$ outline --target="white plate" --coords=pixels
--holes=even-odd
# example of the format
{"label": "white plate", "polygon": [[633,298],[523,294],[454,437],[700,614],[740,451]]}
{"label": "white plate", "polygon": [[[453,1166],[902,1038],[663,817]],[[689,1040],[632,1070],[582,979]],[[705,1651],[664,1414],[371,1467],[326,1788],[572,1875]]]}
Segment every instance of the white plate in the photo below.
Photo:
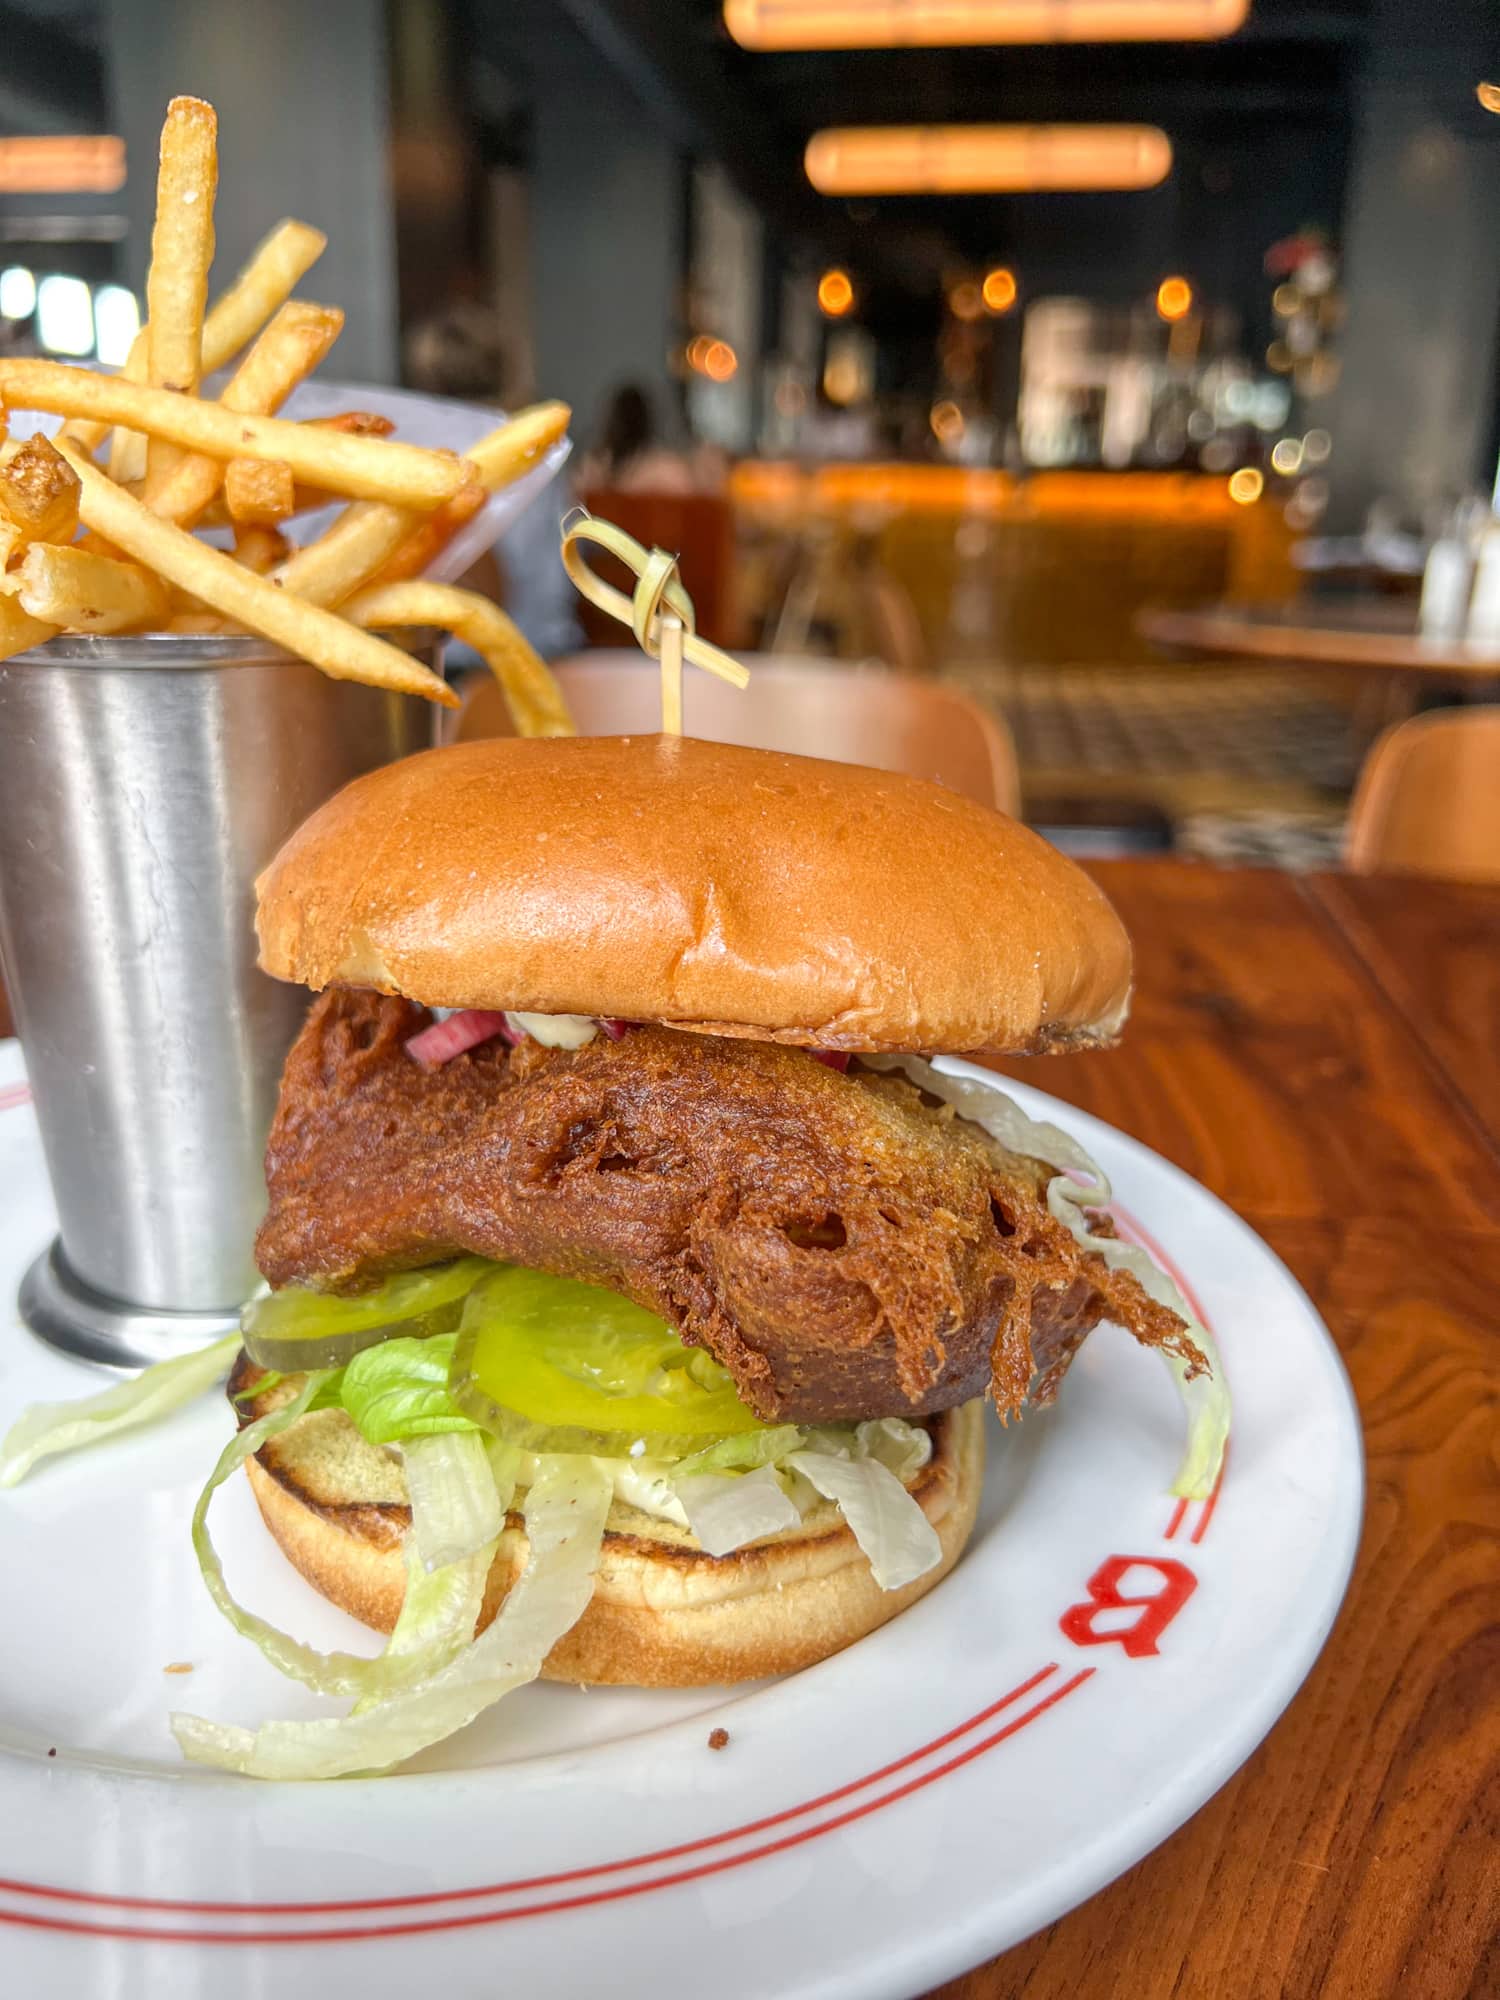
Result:
{"label": "white plate", "polygon": [[[981,1525],[956,1574],[896,1623],[804,1675],[734,1693],[526,1689],[418,1767],[388,1778],[280,1788],[183,1769],[166,1727],[173,1706],[246,1722],[323,1705],[279,1680],[208,1606],[187,1543],[188,1514],[230,1417],[214,1397],[153,1434],[45,1466],[0,1501],[0,1992],[21,1997],[107,1993],[115,2000],[293,2000],[502,1992],[658,2000],[689,1985],[720,2000],[913,1995],[1019,1940],[1091,1894],[1159,1843],[1221,1786],[1272,1725],[1317,1656],[1347,1584],[1362,1509],[1359,1426],[1342,1366],[1308,1299],[1269,1250],[1213,1196],[1137,1143],[1031,1089],[1015,1092],[1028,1110],[1074,1129],[1114,1178],[1122,1208],[1177,1266],[1218,1333],[1236,1399],[1234,1446],[1216,1502],[1178,1505],[1165,1495],[1182,1438],[1166,1370],[1114,1328],[1099,1331],[1070,1372],[1058,1409],[993,1434]],[[12,1303],[20,1272],[53,1228],[40,1153],[14,1044],[0,1046],[0,1417],[29,1400],[86,1390],[89,1372],[42,1351],[18,1325]],[[280,1561],[237,1481],[218,1514],[231,1575],[254,1602],[320,1645],[371,1644]]]}

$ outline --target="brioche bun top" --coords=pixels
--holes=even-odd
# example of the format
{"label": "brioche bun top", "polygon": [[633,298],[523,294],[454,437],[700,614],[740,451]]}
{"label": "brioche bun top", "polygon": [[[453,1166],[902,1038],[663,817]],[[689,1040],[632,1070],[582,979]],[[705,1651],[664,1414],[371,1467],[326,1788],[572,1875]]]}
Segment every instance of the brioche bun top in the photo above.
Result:
{"label": "brioche bun top", "polygon": [[308,985],[357,984],[431,1005],[607,1016],[839,1050],[1022,1053],[1110,1043],[1128,1011],[1132,954],[1110,902],[1078,867],[1025,827],[952,791],[904,774],[670,736],[480,740],[422,753],[360,777],[317,810],[284,846],[258,881],[261,965],[274,976]]}

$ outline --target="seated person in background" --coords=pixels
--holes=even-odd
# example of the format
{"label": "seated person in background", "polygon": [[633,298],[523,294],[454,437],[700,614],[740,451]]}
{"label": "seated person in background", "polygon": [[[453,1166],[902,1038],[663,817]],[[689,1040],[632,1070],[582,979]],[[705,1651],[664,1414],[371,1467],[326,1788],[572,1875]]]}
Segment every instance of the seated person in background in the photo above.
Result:
{"label": "seated person in background", "polygon": [[646,390],[635,384],[624,384],[613,393],[607,410],[599,446],[584,460],[579,483],[586,489],[608,488],[616,491],[685,494],[696,490],[698,483],[686,457],[657,443],[654,411]]}
{"label": "seated person in background", "polygon": [[[499,543],[458,581],[498,601],[542,658],[552,659],[579,649],[584,640],[577,616],[577,597],[561,562],[559,523],[576,502],[567,466],[508,529]],[[504,343],[497,315],[476,302],[459,302],[413,329],[405,343],[405,375],[409,386],[423,393],[471,403],[501,405],[505,365]],[[453,643],[449,649],[450,663],[464,665],[465,649]]]}

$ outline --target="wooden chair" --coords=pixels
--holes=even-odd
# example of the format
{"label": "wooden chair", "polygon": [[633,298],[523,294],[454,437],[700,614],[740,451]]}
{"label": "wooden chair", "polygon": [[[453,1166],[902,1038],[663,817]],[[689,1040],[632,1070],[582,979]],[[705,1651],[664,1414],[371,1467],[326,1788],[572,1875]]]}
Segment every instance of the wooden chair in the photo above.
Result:
{"label": "wooden chair", "polygon": [[[805,754],[923,776],[1014,815],[1020,808],[1015,751],[1003,726],[956,689],[895,674],[879,667],[847,666],[814,659],[744,655],[752,680],[744,692],[689,667],[683,703],[688,733],[712,740]],[[581,734],[652,733],[660,728],[659,669],[638,652],[597,650],[553,663]],[[472,685],[454,731],[458,741],[513,733],[499,686],[487,678]]]}
{"label": "wooden chair", "polygon": [[1386,871],[1500,883],[1500,709],[1500,705],[1430,712],[1393,726],[1377,740],[1366,759],[1353,800],[1346,835],[1345,859],[1350,870],[1363,873]]}

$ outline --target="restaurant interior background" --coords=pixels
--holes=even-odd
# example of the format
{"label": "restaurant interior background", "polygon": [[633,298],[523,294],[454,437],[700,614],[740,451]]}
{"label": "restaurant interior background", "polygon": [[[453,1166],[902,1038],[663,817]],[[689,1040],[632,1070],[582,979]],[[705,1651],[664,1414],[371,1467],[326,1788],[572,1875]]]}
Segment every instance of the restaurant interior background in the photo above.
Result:
{"label": "restaurant interior background", "polygon": [[[979,5],[969,45],[840,47],[909,38],[922,7],[730,4],[704,0],[258,0],[254,9],[189,0],[4,0],[0,15],[0,348],[121,362],[138,321],[162,102],[174,90],[213,99],[221,119],[220,255],[232,269],[275,214],[300,214],[330,230],[315,290],[350,313],[334,373],[507,404],[556,395],[575,409],[571,488],[501,550],[488,582],[550,656],[616,639],[580,628],[556,555],[555,519],[574,497],[677,552],[706,634],[759,657],[882,662],[922,685],[892,726],[972,731],[1001,797],[1082,853],[1151,849],[1301,868],[1338,859],[1361,767],[1384,730],[1419,711],[1477,709],[1500,683],[1500,524],[1491,511],[1500,434],[1500,23],[1491,0],[1172,0]],[[1449,808],[1500,794],[1494,749],[1423,782]],[[849,680],[834,707],[796,709],[798,731],[818,733],[876,699]],[[988,139],[934,128],[1061,127]]]}

